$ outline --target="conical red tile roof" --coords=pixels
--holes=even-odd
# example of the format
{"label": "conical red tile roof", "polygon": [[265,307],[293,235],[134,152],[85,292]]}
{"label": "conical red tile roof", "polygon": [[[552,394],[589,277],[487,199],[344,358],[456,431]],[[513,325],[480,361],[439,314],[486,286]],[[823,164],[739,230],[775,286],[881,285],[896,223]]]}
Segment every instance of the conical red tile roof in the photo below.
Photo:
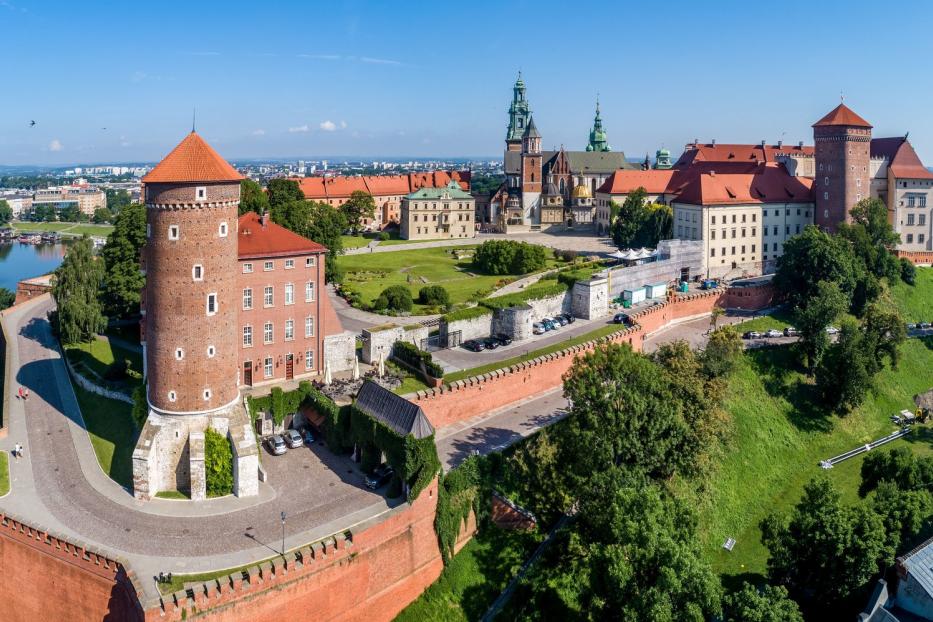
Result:
{"label": "conical red tile roof", "polygon": [[839,105],[821,119],[814,124],[813,127],[822,126],[848,126],[872,128],[872,125],[849,108],[844,103],[840,103]]}
{"label": "conical red tile roof", "polygon": [[193,130],[187,137],[183,140],[141,180],[146,183],[208,182],[227,181],[239,181],[244,177],[225,160]]}

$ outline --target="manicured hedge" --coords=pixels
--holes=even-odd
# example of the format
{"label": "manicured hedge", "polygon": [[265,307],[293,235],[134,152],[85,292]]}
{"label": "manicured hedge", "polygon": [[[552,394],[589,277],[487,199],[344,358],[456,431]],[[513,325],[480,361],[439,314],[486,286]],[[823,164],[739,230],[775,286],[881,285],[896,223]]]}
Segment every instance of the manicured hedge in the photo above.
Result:
{"label": "manicured hedge", "polygon": [[392,352],[393,356],[410,367],[415,370],[421,370],[423,365],[425,370],[428,375],[434,378],[442,378],[444,373],[442,367],[434,362],[431,354],[421,350],[411,343],[403,341],[395,341]]}

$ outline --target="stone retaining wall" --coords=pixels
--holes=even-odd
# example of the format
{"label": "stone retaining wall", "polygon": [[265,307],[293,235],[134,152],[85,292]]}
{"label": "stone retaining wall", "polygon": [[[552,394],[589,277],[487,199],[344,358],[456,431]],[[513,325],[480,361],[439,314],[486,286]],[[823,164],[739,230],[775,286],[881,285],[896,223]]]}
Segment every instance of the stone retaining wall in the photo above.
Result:
{"label": "stone retaining wall", "polygon": [[121,392],[107,389],[96,384],[75,370],[71,362],[65,353],[63,348],[59,348],[60,355],[64,361],[73,382],[85,390],[107,398],[130,404],[134,404],[133,398]]}

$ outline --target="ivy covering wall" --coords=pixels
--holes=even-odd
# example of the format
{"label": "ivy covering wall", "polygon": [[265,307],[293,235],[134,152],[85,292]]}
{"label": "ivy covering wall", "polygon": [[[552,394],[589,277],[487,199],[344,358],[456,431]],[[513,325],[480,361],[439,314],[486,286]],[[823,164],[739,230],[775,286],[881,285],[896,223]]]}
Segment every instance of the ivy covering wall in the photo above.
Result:
{"label": "ivy covering wall", "polygon": [[470,511],[474,512],[478,524],[485,515],[485,509],[480,500],[489,498],[490,490],[484,483],[487,479],[482,476],[482,467],[481,462],[484,458],[473,456],[445,475],[439,480],[437,507],[435,518],[435,529],[444,565],[453,557],[455,545],[461,530],[466,524]]}
{"label": "ivy covering wall", "polygon": [[233,454],[230,442],[226,436],[219,433],[209,426],[205,431],[205,467],[206,489],[208,497],[217,497],[232,494],[233,488],[233,474],[232,470]]}

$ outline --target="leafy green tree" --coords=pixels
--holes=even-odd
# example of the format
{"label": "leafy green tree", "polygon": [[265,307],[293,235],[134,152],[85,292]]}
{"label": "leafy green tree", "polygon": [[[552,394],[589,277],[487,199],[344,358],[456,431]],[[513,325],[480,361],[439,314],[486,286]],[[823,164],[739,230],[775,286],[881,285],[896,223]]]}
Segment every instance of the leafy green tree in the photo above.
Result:
{"label": "leafy green tree", "polygon": [[56,317],[57,327],[62,343],[66,345],[90,341],[106,327],[106,317],[104,316],[99,294],[104,272],[103,262],[94,257],[91,240],[86,235],[70,247],[62,263],[56,271],[52,293],[58,307]]}
{"label": "leafy green tree", "polygon": [[14,304],[16,296],[14,292],[6,288],[0,287],[0,311],[10,307]]}
{"label": "leafy green tree", "polygon": [[739,590],[726,594],[723,600],[723,622],[803,622],[803,617],[796,602],[790,598],[786,589],[782,586],[774,586],[766,585],[761,589],[745,581]]}
{"label": "leafy green tree", "polygon": [[5,225],[12,221],[13,217],[13,211],[9,204],[6,200],[0,200],[0,225]]}
{"label": "leafy green tree", "polygon": [[673,214],[671,207],[663,204],[648,203],[647,194],[644,188],[639,188],[629,194],[621,205],[612,204],[611,209],[611,221],[610,230],[614,243],[621,248],[655,247],[660,240],[672,238]]}
{"label": "leafy green tree", "polygon": [[568,487],[561,461],[558,441],[559,431],[551,432],[549,428],[544,428],[518,447],[508,461],[508,472],[517,482],[521,482],[523,504],[533,510],[538,518],[549,524],[571,508],[574,500],[572,490]]}
{"label": "leafy green tree", "polygon": [[77,222],[81,221],[82,214],[76,204],[68,204],[61,208],[58,215],[60,220],[64,222]]}
{"label": "leafy green tree", "polygon": [[[815,284],[814,291],[801,301],[794,312],[796,326],[800,333],[800,345],[805,358],[808,371],[812,376],[829,343],[829,338],[824,330],[845,311],[848,305],[848,301],[845,295],[836,282],[821,281]],[[789,242],[797,238],[792,238]]]}
{"label": "leafy green tree", "polygon": [[382,310],[386,309],[391,311],[404,312],[412,311],[413,302],[410,290],[405,285],[394,285],[384,289],[377,299],[378,303],[374,303],[374,307],[378,310]]}
{"label": "leafy green tree", "polygon": [[889,481],[881,481],[870,501],[870,507],[882,520],[890,549],[896,551],[911,547],[919,536],[929,528],[933,514],[933,495],[928,489],[912,490],[902,490],[897,483]]}
{"label": "leafy green tree", "polygon": [[55,222],[58,218],[57,212],[53,206],[49,204],[40,204],[34,207],[32,215],[34,221],[49,222]]}
{"label": "leafy green tree", "polygon": [[424,305],[441,306],[446,306],[450,304],[450,297],[448,292],[443,286],[437,285],[423,286],[419,291],[419,303]]}
{"label": "leafy green tree", "polygon": [[375,218],[376,208],[376,204],[371,194],[363,191],[355,191],[351,193],[350,197],[339,209],[343,214],[350,228],[357,232],[361,228],[364,219],[371,219]]}
{"label": "leafy green tree", "polygon": [[608,344],[588,353],[578,360],[564,378],[564,392],[572,404],[570,414],[564,422],[561,447],[565,466],[569,476],[579,483],[587,480],[595,473],[618,467],[643,473],[655,478],[667,478],[677,472],[694,468],[704,447],[698,446],[683,412],[683,401],[675,397],[668,373],[660,366],[643,355],[636,353],[626,344]]}
{"label": "leafy green tree", "polygon": [[880,371],[883,359],[887,358],[892,368],[896,368],[900,357],[900,347],[906,339],[906,326],[895,304],[889,300],[883,300],[872,303],[867,307],[863,320],[863,325],[868,352],[869,367],[872,373]]}
{"label": "leafy green tree", "polygon": [[480,195],[491,194],[500,188],[505,181],[504,175],[485,175],[477,174],[472,176],[470,183],[470,190],[473,195]]}
{"label": "leafy green tree", "polygon": [[270,202],[269,197],[258,183],[250,179],[243,179],[241,182],[241,188],[239,208],[239,216],[251,211],[258,214],[262,214],[270,209]]}
{"label": "leafy green tree", "polygon": [[96,224],[105,224],[110,222],[112,215],[110,211],[106,208],[97,208],[94,213],[92,218],[92,222]]}
{"label": "leafy green tree", "polygon": [[818,295],[818,284],[823,281],[836,284],[845,297],[846,309],[850,304],[858,281],[859,269],[850,245],[840,238],[829,234],[813,226],[807,226],[801,234],[792,237],[785,242],[783,255],[778,259],[778,265],[773,282],[776,288],[783,293],[791,307],[804,307],[810,299]]}
{"label": "leafy green tree", "polygon": [[105,189],[107,210],[112,214],[116,214],[125,207],[132,203],[131,195],[126,190],[118,189]]}
{"label": "leafy green tree", "polygon": [[273,221],[295,232],[328,248],[325,269],[325,277],[328,282],[339,282],[340,273],[335,257],[343,252],[342,235],[347,226],[344,216],[335,208],[325,203],[306,201],[302,199],[282,204],[271,206],[271,216]]}
{"label": "leafy green tree", "polygon": [[912,286],[915,285],[916,279],[916,265],[904,256],[900,260],[900,272],[901,280],[905,283]]}
{"label": "leafy green tree", "polygon": [[473,263],[478,270],[490,275],[515,274],[526,274],[540,270],[545,267],[547,258],[547,250],[542,246],[511,240],[487,240],[476,249],[473,258]]}
{"label": "leafy green tree", "polygon": [[280,206],[297,201],[303,201],[305,198],[298,182],[294,180],[281,178],[269,180],[267,187],[268,197],[270,206],[274,209]]}
{"label": "leafy green tree", "polygon": [[727,376],[734,370],[743,352],[743,346],[741,337],[736,329],[731,326],[725,326],[712,331],[702,357],[703,368],[709,376],[714,377]]}
{"label": "leafy green tree", "polygon": [[772,582],[787,586],[796,600],[808,602],[812,608],[829,610],[841,600],[870,580],[880,569],[879,564],[892,560],[893,552],[887,542],[884,525],[880,517],[864,505],[848,506],[841,502],[839,493],[828,479],[819,478],[810,481],[805,487],[803,496],[788,520],[771,515],[761,523],[762,541],[769,550],[768,573]]}
{"label": "leafy green tree", "polygon": [[831,345],[820,358],[815,373],[816,385],[823,402],[834,411],[840,414],[848,413],[863,402],[872,385],[871,352],[866,343],[866,339],[857,323],[846,318],[843,323],[836,343]]}
{"label": "leafy green tree", "polygon": [[140,268],[140,252],[146,241],[146,209],[144,205],[136,203],[125,206],[117,215],[114,222],[114,228],[100,254],[106,268],[103,287],[103,299],[107,313],[113,318],[128,318],[138,315],[145,278]]}
{"label": "leafy green tree", "polygon": [[856,256],[863,262],[867,272],[879,278],[886,277],[892,284],[899,276],[899,263],[893,252],[901,239],[889,221],[887,205],[879,198],[867,198],[858,202],[850,211],[852,223],[841,223],[839,227],[840,235],[851,243]]}
{"label": "leafy green tree", "polygon": [[887,450],[874,451],[867,454],[862,464],[861,471],[861,482],[859,493],[863,497],[886,481],[896,483],[901,490],[916,490],[933,489],[933,458],[928,456],[918,457],[909,447],[898,447]]}
{"label": "leafy green tree", "polygon": [[225,496],[233,492],[233,475],[232,471],[233,455],[229,440],[223,435],[209,427],[205,431],[204,441],[205,445],[205,466],[206,492],[209,497]]}

